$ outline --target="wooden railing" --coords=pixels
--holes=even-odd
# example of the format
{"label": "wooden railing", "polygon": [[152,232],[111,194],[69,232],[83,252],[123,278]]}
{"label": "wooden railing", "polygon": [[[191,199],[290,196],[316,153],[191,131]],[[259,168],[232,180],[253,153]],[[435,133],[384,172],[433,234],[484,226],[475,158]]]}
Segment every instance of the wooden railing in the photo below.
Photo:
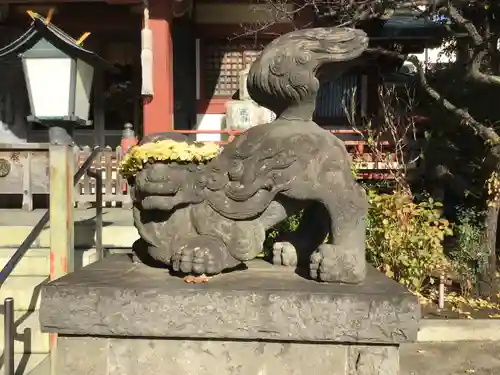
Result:
{"label": "wooden railing", "polygon": [[[127,182],[118,171],[118,167],[121,161],[123,153],[119,145],[114,151],[111,147],[107,147],[102,150],[100,157],[95,160],[92,167],[97,171],[102,172],[103,188],[103,204],[108,207],[112,207],[117,206],[126,208],[131,206],[131,201],[128,189]],[[75,188],[75,201],[78,207],[83,207],[95,201],[96,187],[93,179],[84,175]],[[92,150],[88,145],[80,149],[76,147],[75,152],[75,169],[88,157]]]}
{"label": "wooden railing", "polygon": [[[70,243],[69,251],[72,260],[74,255],[74,243],[70,242],[75,239],[69,234],[73,231],[66,231],[66,238],[59,233],[54,235],[57,230],[53,231],[55,225],[54,221],[50,222],[51,218],[57,217],[58,202],[52,202],[49,209],[40,219],[14,253],[7,261],[0,271],[0,287],[2,287],[17,266],[26,254],[47,224],[50,224],[51,237],[51,244],[49,257],[50,261],[50,280],[54,280],[58,276],[54,275],[54,259],[60,259],[54,244],[60,240],[62,244]],[[4,332],[4,342],[3,361],[4,373],[7,375],[15,375],[15,355],[14,350],[15,340],[17,335],[16,328],[14,300],[11,296],[4,299],[4,324],[3,328]],[[93,160],[99,156],[100,148],[98,147],[91,151],[73,176],[69,176],[73,186],[86,174],[97,180],[96,185],[99,189],[102,185],[102,181],[99,174],[91,168]],[[96,251],[99,259],[103,259],[102,232],[102,194],[97,194],[95,198],[96,216],[95,215],[96,239]],[[63,257],[64,261],[64,274],[68,273],[68,268],[72,270],[73,266],[68,266],[67,257]],[[63,227],[70,228],[74,227],[74,222],[63,222]],[[60,200],[60,197],[54,195],[53,200]],[[51,180],[55,176],[51,174]],[[64,250],[68,249],[64,245]],[[54,152],[51,145],[52,152]]]}

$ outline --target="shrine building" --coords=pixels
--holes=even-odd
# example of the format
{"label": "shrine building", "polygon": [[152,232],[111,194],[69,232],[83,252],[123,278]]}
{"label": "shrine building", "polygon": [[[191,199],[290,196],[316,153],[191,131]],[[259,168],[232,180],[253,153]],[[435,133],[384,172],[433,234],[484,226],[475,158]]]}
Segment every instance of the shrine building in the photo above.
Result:
{"label": "shrine building", "polygon": [[[75,38],[79,38],[85,31],[91,33],[84,42],[85,48],[93,51],[119,68],[119,74],[108,74],[99,81],[94,90],[101,92],[100,110],[103,121],[94,121],[94,127],[100,127],[101,140],[95,140],[96,128],[79,128],[75,133],[75,141],[80,145],[100,144],[113,146],[119,145],[124,124],[132,123],[138,135],[175,130],[199,130],[199,140],[221,140],[221,134],[216,133],[226,127],[225,118],[228,101],[237,100],[240,74],[259,54],[263,47],[279,35],[297,28],[328,24],[328,17],[323,17],[306,8],[299,12],[300,1],[282,5],[281,15],[276,13],[275,7],[267,1],[235,0],[229,2],[220,0],[117,0],[80,2],[65,0],[27,2],[17,0],[0,2],[0,47],[13,41],[29,28],[30,18],[25,11],[31,10],[43,15],[51,13],[51,21]],[[377,88],[393,74],[401,71],[401,61],[381,58],[369,61],[361,67],[354,68],[335,81],[325,83],[319,93],[315,119],[320,125],[328,128],[349,127],[346,117],[346,99],[355,94],[354,108],[347,108],[363,118],[374,116],[377,111]],[[26,121],[29,109],[22,70],[20,66],[13,64],[0,68],[0,142],[46,142],[47,131]],[[373,46],[394,47],[401,48],[404,53],[419,53],[428,47],[440,44],[439,26],[402,13],[387,21],[365,25]],[[151,50],[140,37],[143,29],[150,30]],[[145,50],[152,55],[147,66],[144,57]]]}

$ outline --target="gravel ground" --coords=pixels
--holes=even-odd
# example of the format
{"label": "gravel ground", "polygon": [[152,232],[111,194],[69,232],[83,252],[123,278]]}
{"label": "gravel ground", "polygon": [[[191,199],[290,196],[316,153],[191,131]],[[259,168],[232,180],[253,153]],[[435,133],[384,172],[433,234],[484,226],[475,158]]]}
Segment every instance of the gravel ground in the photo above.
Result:
{"label": "gravel ground", "polygon": [[400,362],[401,370],[400,375],[456,375],[463,374],[486,375],[500,375],[500,342],[482,342],[431,343],[419,343],[402,345],[400,353]]}

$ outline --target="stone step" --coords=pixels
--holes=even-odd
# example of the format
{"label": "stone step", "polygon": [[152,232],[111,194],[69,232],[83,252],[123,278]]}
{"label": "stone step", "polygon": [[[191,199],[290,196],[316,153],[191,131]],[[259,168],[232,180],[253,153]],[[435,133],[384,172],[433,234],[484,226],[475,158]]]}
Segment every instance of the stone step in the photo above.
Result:
{"label": "stone step", "polygon": [[[16,311],[15,315],[16,329],[16,337],[14,347],[15,353],[49,353],[50,349],[49,338],[49,334],[41,332],[39,320],[39,311],[33,311],[29,312],[23,311]],[[0,344],[0,352],[3,352],[4,348],[4,342],[3,338],[4,332],[4,325],[0,324]]]}
{"label": "stone step", "polygon": [[[16,311],[30,311],[35,310],[39,307],[40,292],[41,284],[48,281],[49,271],[49,266],[48,262],[49,256],[49,249],[30,249],[20,262],[0,289],[0,304],[5,298],[10,297],[14,298],[15,308]],[[75,270],[79,269],[97,260],[97,254],[96,249],[80,250],[75,250]],[[16,249],[0,249],[0,261],[3,267]]]}
{"label": "stone step", "polygon": [[40,301],[41,286],[48,281],[48,276],[10,276],[5,282],[0,289],[0,303],[3,304],[3,300],[8,297],[14,298],[14,306],[16,311],[32,311],[38,309]]}
{"label": "stone step", "polygon": [[[29,249],[17,265],[12,272],[10,277],[17,276],[49,276],[49,249]],[[0,248],[0,267],[4,267],[10,259],[17,249],[12,248]]]}
{"label": "stone step", "polygon": [[[34,354],[27,353],[23,354],[15,354],[15,375],[50,375],[50,359],[48,354]],[[5,371],[3,366],[5,361],[0,361],[0,372],[2,373]]]}
{"label": "stone step", "polygon": [[[49,249],[30,249],[22,259],[7,280],[0,289],[0,303],[2,303],[4,298],[10,297],[14,297],[15,316],[17,328],[16,330],[15,353],[22,353],[27,352],[34,353],[48,353],[49,349],[49,338],[48,334],[42,333],[40,329],[38,310],[40,299],[40,289],[42,284],[48,282],[49,270]],[[96,249],[89,249],[75,251],[75,270],[92,263],[97,259]],[[4,266],[14,253],[15,249],[5,249],[0,249],[0,258],[1,266]],[[3,323],[0,327],[0,337],[3,336],[4,328]],[[3,340],[0,340],[0,353],[3,349]]]}
{"label": "stone step", "polygon": [[[133,225],[106,225],[106,217],[104,217],[105,225],[103,228],[103,244],[105,248],[130,248],[134,242],[139,236],[136,229]],[[29,234],[34,227],[26,225],[0,225],[0,248],[17,248]],[[89,249],[95,246],[95,225],[75,223],[75,248]],[[32,248],[50,248],[50,232],[49,228],[45,228],[34,243]]]}
{"label": "stone step", "polygon": [[[50,271],[49,258],[49,249],[47,248],[42,249],[38,248],[34,248],[28,250],[11,274],[10,277],[21,276],[48,276]],[[91,263],[98,259],[96,249],[92,248],[90,249],[75,249],[75,269],[78,269]],[[4,267],[6,263],[10,260],[16,249],[12,248],[0,248],[0,267]]]}

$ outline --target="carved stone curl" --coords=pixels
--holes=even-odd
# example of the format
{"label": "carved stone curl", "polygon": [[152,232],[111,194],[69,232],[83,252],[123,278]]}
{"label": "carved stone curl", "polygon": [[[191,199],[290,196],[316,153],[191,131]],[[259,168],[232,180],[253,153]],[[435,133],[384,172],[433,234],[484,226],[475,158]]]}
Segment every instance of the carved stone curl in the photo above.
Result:
{"label": "carved stone curl", "polygon": [[[206,165],[184,165],[173,163],[150,163],[133,180],[134,220],[142,239],[134,246],[139,257],[146,256],[186,274],[215,274],[255,257],[261,252],[266,230],[301,210],[304,218],[296,232],[274,244],[274,263],[291,266],[307,265],[311,277],[319,281],[357,283],[365,278],[364,217],[368,208],[364,192],[352,176],[349,156],[342,141],[313,122],[312,116],[322,71],[327,69],[339,75],[366,50],[368,39],[362,31],[351,29],[317,28],[291,32],[273,41],[251,67],[248,79],[248,91],[257,103],[274,111],[277,115],[276,121],[251,128],[226,145],[218,156]],[[143,139],[148,142],[164,138],[184,140],[179,134],[164,133]],[[328,233],[328,243],[323,243]]]}

